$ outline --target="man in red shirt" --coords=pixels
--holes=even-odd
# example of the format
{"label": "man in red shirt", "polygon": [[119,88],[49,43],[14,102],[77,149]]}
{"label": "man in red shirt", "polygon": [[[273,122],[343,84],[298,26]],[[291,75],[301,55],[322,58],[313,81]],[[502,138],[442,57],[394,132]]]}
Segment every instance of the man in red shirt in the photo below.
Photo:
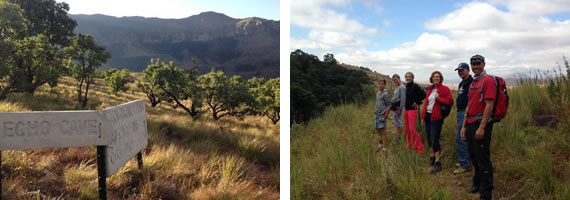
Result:
{"label": "man in red shirt", "polygon": [[493,169],[490,157],[490,152],[491,136],[493,124],[490,120],[494,103],[496,99],[496,85],[494,79],[486,74],[484,69],[485,65],[484,57],[480,55],[475,55],[470,58],[472,70],[475,76],[469,90],[468,97],[468,104],[466,110],[466,120],[464,120],[461,131],[461,136],[463,140],[467,140],[470,155],[475,171],[473,178],[473,185],[468,190],[469,193],[480,193],[480,199],[492,199],[493,181]]}

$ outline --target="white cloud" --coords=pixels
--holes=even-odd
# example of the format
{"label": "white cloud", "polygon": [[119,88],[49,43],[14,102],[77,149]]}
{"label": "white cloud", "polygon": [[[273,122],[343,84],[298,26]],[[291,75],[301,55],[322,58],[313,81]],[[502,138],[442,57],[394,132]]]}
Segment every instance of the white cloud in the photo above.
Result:
{"label": "white cloud", "polygon": [[332,49],[332,47],[327,45],[313,40],[305,39],[301,39],[291,38],[290,42],[291,44],[292,49],[314,49],[323,51],[324,50],[328,50]]}
{"label": "white cloud", "polygon": [[365,40],[354,37],[353,35],[349,33],[330,31],[324,31],[312,30],[309,34],[308,38],[314,41],[320,41],[320,43],[326,44],[332,46],[345,46],[362,45],[368,42]]}
{"label": "white cloud", "polygon": [[[348,0],[293,0],[291,3],[291,23],[303,28],[311,29],[308,38],[291,40],[291,49],[298,49],[302,46],[306,47],[308,46],[320,49],[327,48],[343,47],[353,45],[362,45],[368,42],[360,37],[360,35],[369,35],[378,33],[377,29],[373,28],[367,27],[356,20],[350,18],[345,14],[337,12],[332,8],[346,6],[352,1]],[[359,0],[362,4],[372,7],[374,6],[374,1],[368,0]]]}
{"label": "white cloud", "polygon": [[509,10],[515,13],[519,13],[527,15],[541,16],[541,15],[557,13],[561,12],[570,11],[570,2],[567,0],[526,0],[522,1],[518,0],[490,0],[491,3],[496,4],[504,5],[509,8]]}
{"label": "white cloud", "polygon": [[[570,10],[555,0],[552,4],[560,7],[555,9],[547,3],[533,1],[525,6],[535,5],[541,12],[525,12],[511,1],[506,0],[499,3],[507,5],[508,11],[498,10],[494,5],[489,3],[475,2],[464,4],[456,10],[439,18],[429,20],[424,24],[426,29],[438,31],[438,34],[426,32],[420,35],[415,41],[403,43],[391,49],[383,51],[372,51],[362,48],[353,51],[337,52],[334,57],[341,62],[368,67],[379,72],[390,74],[411,71],[415,72],[418,81],[427,81],[429,74],[435,70],[441,70],[447,81],[458,77],[453,69],[461,62],[468,62],[470,57],[475,54],[480,54],[486,57],[488,72],[500,75],[506,75],[532,68],[545,69],[551,69],[556,66],[556,62],[560,62],[563,55],[570,55],[570,20],[560,21],[552,20],[543,15],[537,15]],[[542,6],[536,5],[536,3],[543,4]]]}

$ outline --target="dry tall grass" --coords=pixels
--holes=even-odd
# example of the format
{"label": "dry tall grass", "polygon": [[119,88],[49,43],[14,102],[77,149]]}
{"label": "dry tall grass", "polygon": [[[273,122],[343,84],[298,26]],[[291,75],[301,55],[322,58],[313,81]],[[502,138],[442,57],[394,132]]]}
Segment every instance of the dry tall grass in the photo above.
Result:
{"label": "dry tall grass", "polygon": [[[441,138],[441,158],[444,170],[435,175],[429,174],[429,151],[418,154],[405,148],[405,140],[399,144],[391,143],[390,153],[378,152],[376,146],[379,139],[374,129],[373,118],[374,100],[370,100],[366,105],[345,105],[328,109],[322,116],[312,120],[304,125],[293,125],[291,129],[291,199],[479,199],[478,195],[469,194],[465,191],[471,184],[472,172],[461,175],[452,175],[457,159],[455,151],[455,139],[457,127],[456,113],[454,109],[445,121]],[[517,87],[509,89],[510,99],[509,113],[502,124],[494,124],[491,155],[494,167],[494,199],[570,199],[570,118],[567,112],[570,108],[570,100],[553,100],[548,91],[538,81],[528,80],[520,83]],[[390,142],[395,138],[393,125],[390,118],[387,132]],[[420,130],[423,144],[427,146],[425,139],[425,131]],[[544,120],[544,116],[551,117]]]}
{"label": "dry tall grass", "polygon": [[[182,111],[163,105],[152,109],[148,103],[147,110],[149,145],[143,152],[143,170],[138,169],[134,158],[112,177],[107,178],[108,199],[279,199],[279,124],[274,126],[268,118],[251,116],[242,121],[229,118],[214,121],[207,113],[198,120],[194,120]],[[98,199],[97,183],[96,152],[95,147],[41,149],[24,151],[2,151],[2,172],[3,176],[2,199]],[[42,87],[34,95],[20,94],[12,94],[5,100],[0,102],[0,112],[59,110],[73,110],[80,109],[75,101],[76,89],[74,80],[70,78],[62,78],[60,85],[54,88]],[[98,80],[90,89],[87,109],[93,110],[108,107],[137,99],[146,99],[145,95],[138,90],[134,84],[130,84],[128,93],[119,92],[119,96],[110,96],[103,80]]]}

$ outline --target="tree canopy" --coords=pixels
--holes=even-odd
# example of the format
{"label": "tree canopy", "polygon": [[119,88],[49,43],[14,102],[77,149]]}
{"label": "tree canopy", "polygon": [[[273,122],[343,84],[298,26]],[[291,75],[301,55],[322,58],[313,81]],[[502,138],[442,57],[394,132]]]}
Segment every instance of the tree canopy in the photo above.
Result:
{"label": "tree canopy", "polygon": [[318,57],[304,52],[300,50],[296,50],[290,54],[291,70],[291,123],[300,123],[305,122],[322,113],[327,106],[335,106],[342,103],[361,102],[367,98],[366,88],[371,82],[370,78],[362,71],[348,69],[339,65],[333,54],[326,54],[323,61],[319,61]]}
{"label": "tree canopy", "polygon": [[[64,52],[69,59],[73,60],[73,62],[69,62],[69,73],[77,80],[78,102],[81,106],[85,107],[87,105],[88,97],[89,87],[94,81],[94,79],[97,75],[95,70],[105,63],[112,55],[102,47],[96,44],[93,38],[89,35],[85,35],[79,34],[78,36],[74,36],[70,46],[64,48]],[[82,96],[83,90],[85,90],[83,98]],[[84,83],[86,87],[83,87]]]}
{"label": "tree canopy", "polygon": [[53,0],[0,0],[0,63],[3,67],[0,71],[0,99],[5,98],[8,93],[13,92],[22,92],[33,93],[36,89],[44,84],[48,83],[52,86],[56,85],[59,78],[65,70],[66,59],[61,51],[62,48],[70,44],[74,29],[77,23],[66,15],[70,7],[65,3],[58,3]]}
{"label": "tree canopy", "polygon": [[112,95],[117,95],[119,91],[121,91],[126,92],[128,88],[126,84],[134,82],[134,78],[129,75],[129,71],[126,69],[119,70],[117,69],[111,69],[104,72],[104,77],[105,83],[109,88],[109,93],[114,94]]}

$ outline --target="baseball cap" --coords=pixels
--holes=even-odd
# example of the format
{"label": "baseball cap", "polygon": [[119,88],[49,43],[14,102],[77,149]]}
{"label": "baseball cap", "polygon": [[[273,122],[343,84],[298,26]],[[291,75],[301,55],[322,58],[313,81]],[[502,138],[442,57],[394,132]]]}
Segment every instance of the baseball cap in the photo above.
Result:
{"label": "baseball cap", "polygon": [[476,54],[477,55],[472,56],[470,60],[470,62],[485,62],[485,58],[483,56]]}
{"label": "baseball cap", "polygon": [[456,71],[458,70],[469,69],[469,65],[466,63],[460,63],[455,70]]}

